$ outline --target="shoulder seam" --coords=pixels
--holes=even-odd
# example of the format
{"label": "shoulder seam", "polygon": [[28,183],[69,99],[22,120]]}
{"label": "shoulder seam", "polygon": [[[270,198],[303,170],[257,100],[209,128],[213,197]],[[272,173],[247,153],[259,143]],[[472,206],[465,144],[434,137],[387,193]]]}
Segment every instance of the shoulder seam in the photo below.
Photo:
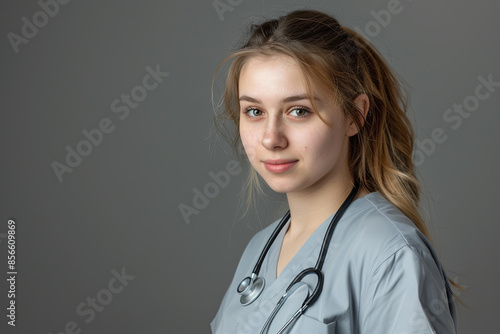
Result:
{"label": "shoulder seam", "polygon": [[[373,202],[368,199],[366,200],[371,203],[371,204],[382,216],[386,218],[397,231],[399,234],[405,241],[407,245],[411,245],[410,244],[406,238],[401,232],[395,225],[392,219],[391,219],[385,214],[381,211],[379,209]],[[405,217],[407,216],[405,215],[404,215]]]}

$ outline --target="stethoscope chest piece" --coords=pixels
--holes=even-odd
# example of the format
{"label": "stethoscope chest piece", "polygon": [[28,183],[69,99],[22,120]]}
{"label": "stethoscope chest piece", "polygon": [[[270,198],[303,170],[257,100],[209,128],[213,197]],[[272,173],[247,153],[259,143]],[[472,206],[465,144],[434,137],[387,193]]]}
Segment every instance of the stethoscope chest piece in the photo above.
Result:
{"label": "stethoscope chest piece", "polygon": [[253,274],[251,277],[247,277],[241,281],[238,286],[237,291],[241,296],[240,301],[242,305],[246,305],[250,304],[257,299],[262,292],[264,288],[265,284],[265,280]]}

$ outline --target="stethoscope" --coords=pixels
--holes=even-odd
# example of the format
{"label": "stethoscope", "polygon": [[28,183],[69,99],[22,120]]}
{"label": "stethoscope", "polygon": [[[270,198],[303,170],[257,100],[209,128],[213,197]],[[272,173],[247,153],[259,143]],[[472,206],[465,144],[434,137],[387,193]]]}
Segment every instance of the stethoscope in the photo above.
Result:
{"label": "stethoscope", "polygon": [[[280,299],[261,330],[260,334],[264,333],[269,327],[272,321],[285,302],[295,290],[294,286],[303,280],[308,275],[313,274],[317,276],[317,282],[312,294],[307,297],[301,306],[283,326],[277,334],[280,334],[298,318],[309,306],[315,302],[322,290],[324,279],[323,274],[321,270],[325,259],[329,244],[336,226],[347,208],[352,202],[358,191],[360,181],[356,180],[352,191],[337,211],[331,221],[324,237],[318,259],[314,267],[310,267],[305,269],[296,276],[287,288],[285,293]],[[275,239],[290,218],[290,211],[288,211],[275,229],[264,247],[250,276],[243,279],[237,287],[237,292],[241,295],[240,300],[241,304],[246,306],[250,304],[258,298],[264,289],[265,283],[264,278],[258,276],[265,257]]]}

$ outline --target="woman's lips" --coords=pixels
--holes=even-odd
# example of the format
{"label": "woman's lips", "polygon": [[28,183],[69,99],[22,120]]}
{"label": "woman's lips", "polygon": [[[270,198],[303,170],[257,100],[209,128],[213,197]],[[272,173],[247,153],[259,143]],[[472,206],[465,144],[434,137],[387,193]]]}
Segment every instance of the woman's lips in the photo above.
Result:
{"label": "woman's lips", "polygon": [[268,160],[264,161],[264,164],[267,170],[273,173],[282,173],[288,170],[294,166],[298,161],[296,160],[289,160],[280,159],[276,160]]}

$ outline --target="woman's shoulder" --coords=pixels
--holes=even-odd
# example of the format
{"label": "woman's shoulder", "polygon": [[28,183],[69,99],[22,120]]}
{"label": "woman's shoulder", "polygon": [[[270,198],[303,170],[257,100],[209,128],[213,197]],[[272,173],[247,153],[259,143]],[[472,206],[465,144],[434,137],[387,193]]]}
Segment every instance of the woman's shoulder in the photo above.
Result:
{"label": "woman's shoulder", "polygon": [[[360,296],[360,316],[363,329],[377,333],[382,332],[390,324],[394,330],[405,332],[419,327],[421,333],[427,332],[450,333],[456,329],[456,314],[452,291],[444,270],[430,242],[412,221],[379,193],[370,193],[364,200],[361,207],[350,215],[352,226],[351,232],[361,235],[352,259],[356,263],[352,263],[363,283]],[[392,306],[398,305],[397,312]]]}
{"label": "woman's shoulder", "polygon": [[247,263],[255,262],[260,254],[266,243],[269,239],[275,229],[278,225],[281,219],[278,219],[262,229],[258,231],[251,237],[246,246],[241,257],[240,262],[249,262]]}
{"label": "woman's shoulder", "polygon": [[335,232],[337,240],[340,240],[355,252],[360,253],[360,258],[368,259],[375,267],[398,252],[403,251],[408,251],[419,253],[427,258],[433,258],[437,263],[437,258],[430,242],[410,218],[409,218],[390,202],[380,192],[372,192],[360,198],[354,202],[352,210],[346,212],[343,224],[339,224]]}
{"label": "woman's shoulder", "polygon": [[407,216],[378,192],[373,192],[359,199],[361,202],[350,214],[348,218],[348,223],[353,228],[363,231],[366,237],[376,242],[386,242],[391,241],[395,243],[399,246],[420,244],[423,241],[428,242],[425,236],[409,217]]}
{"label": "woman's shoulder", "polygon": [[273,232],[279,224],[282,218],[281,218],[272,222],[272,223],[255,233],[250,240],[247,245],[247,249],[256,247],[259,248],[263,248],[265,244],[269,239],[271,236]]}

